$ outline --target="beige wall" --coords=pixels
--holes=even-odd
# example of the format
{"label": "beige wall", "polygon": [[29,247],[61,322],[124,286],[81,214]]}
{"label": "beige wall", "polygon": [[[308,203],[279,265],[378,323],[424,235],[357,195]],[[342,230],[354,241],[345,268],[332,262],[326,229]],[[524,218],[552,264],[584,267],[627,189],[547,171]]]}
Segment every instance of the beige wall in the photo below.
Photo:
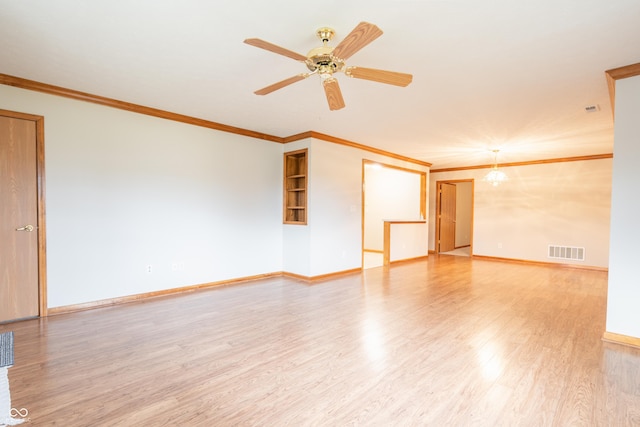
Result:
{"label": "beige wall", "polygon": [[[430,221],[429,248],[434,250],[435,220],[435,182],[445,180],[475,179],[474,198],[473,253],[478,255],[544,262],[554,262],[608,268],[612,159],[596,160],[542,164],[502,168],[509,178],[508,182],[495,187],[481,180],[489,169],[484,169],[450,172],[432,172],[430,182],[429,215]],[[585,247],[585,261],[560,261],[548,258],[548,245]]]}

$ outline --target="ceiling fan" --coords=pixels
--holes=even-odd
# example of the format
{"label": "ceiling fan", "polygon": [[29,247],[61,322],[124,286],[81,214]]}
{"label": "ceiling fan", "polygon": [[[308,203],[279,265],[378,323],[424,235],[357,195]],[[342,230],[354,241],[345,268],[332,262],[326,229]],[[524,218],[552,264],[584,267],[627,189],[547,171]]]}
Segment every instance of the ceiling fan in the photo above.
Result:
{"label": "ceiling fan", "polygon": [[346,60],[384,33],[372,23],[361,22],[335,47],[327,46],[336,33],[333,29],[326,27],[319,28],[316,33],[324,45],[313,49],[305,56],[257,38],[245,39],[244,43],[282,55],[304,63],[310,72],[297,75],[255,91],[256,95],[265,95],[299,81],[303,80],[312,75],[317,74],[321,77],[323,86],[330,110],[338,110],[345,107],[344,101],[338,81],[334,76],[335,73],[341,72],[350,77],[405,87],[412,81],[412,75],[404,73],[362,67],[346,66]]}

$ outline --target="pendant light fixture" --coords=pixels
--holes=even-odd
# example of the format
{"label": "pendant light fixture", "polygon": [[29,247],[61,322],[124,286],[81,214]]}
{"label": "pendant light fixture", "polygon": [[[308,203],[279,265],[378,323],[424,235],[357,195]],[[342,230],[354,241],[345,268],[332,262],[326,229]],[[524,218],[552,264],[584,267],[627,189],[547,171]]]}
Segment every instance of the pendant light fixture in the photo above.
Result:
{"label": "pendant light fixture", "polygon": [[483,179],[483,180],[488,182],[492,184],[493,186],[497,186],[504,181],[509,180],[506,174],[500,170],[498,168],[497,158],[499,150],[495,149],[496,150],[492,150],[494,154],[494,164],[491,170]]}

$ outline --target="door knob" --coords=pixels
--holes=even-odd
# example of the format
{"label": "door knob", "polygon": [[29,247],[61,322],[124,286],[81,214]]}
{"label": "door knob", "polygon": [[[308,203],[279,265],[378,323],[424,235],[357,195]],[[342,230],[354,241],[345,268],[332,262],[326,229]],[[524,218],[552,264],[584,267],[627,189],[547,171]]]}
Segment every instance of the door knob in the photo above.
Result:
{"label": "door knob", "polygon": [[31,225],[27,225],[23,227],[21,227],[16,229],[16,231],[23,231],[32,232],[34,229],[35,228]]}

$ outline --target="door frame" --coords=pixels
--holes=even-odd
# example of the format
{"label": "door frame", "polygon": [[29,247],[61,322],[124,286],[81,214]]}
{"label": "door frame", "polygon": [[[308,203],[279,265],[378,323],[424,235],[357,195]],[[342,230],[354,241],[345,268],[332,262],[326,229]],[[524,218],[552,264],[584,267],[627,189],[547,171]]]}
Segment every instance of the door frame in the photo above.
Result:
{"label": "door frame", "polygon": [[0,116],[31,121],[36,125],[36,149],[37,215],[38,224],[36,229],[38,241],[37,253],[38,257],[38,299],[39,317],[47,317],[46,250],[46,229],[45,220],[46,216],[45,201],[45,171],[44,128],[44,117],[30,114],[0,109]]}
{"label": "door frame", "polygon": [[[457,232],[456,228],[457,200],[457,187],[455,183],[447,182],[438,182],[436,195],[438,204],[436,214],[436,220],[438,231],[436,238],[436,249],[437,253],[452,251],[456,249],[455,241]],[[443,218],[448,220],[446,230],[452,232],[452,236],[447,233],[443,233]],[[444,251],[442,248],[442,241],[443,237],[446,243]],[[450,222],[454,223],[452,229],[450,227]],[[449,191],[444,191],[446,185]],[[446,216],[442,210],[445,209]],[[454,211],[451,217],[451,211]],[[445,199],[445,193],[447,196]]]}
{"label": "door frame", "polygon": [[471,182],[471,208],[470,241],[470,256],[473,256],[473,237],[474,215],[475,179],[459,179],[457,180],[446,180],[436,181],[435,208],[435,238],[434,251],[436,254],[440,253],[440,247],[439,243],[440,239],[440,197],[440,192],[442,184],[455,184],[465,182]]}

